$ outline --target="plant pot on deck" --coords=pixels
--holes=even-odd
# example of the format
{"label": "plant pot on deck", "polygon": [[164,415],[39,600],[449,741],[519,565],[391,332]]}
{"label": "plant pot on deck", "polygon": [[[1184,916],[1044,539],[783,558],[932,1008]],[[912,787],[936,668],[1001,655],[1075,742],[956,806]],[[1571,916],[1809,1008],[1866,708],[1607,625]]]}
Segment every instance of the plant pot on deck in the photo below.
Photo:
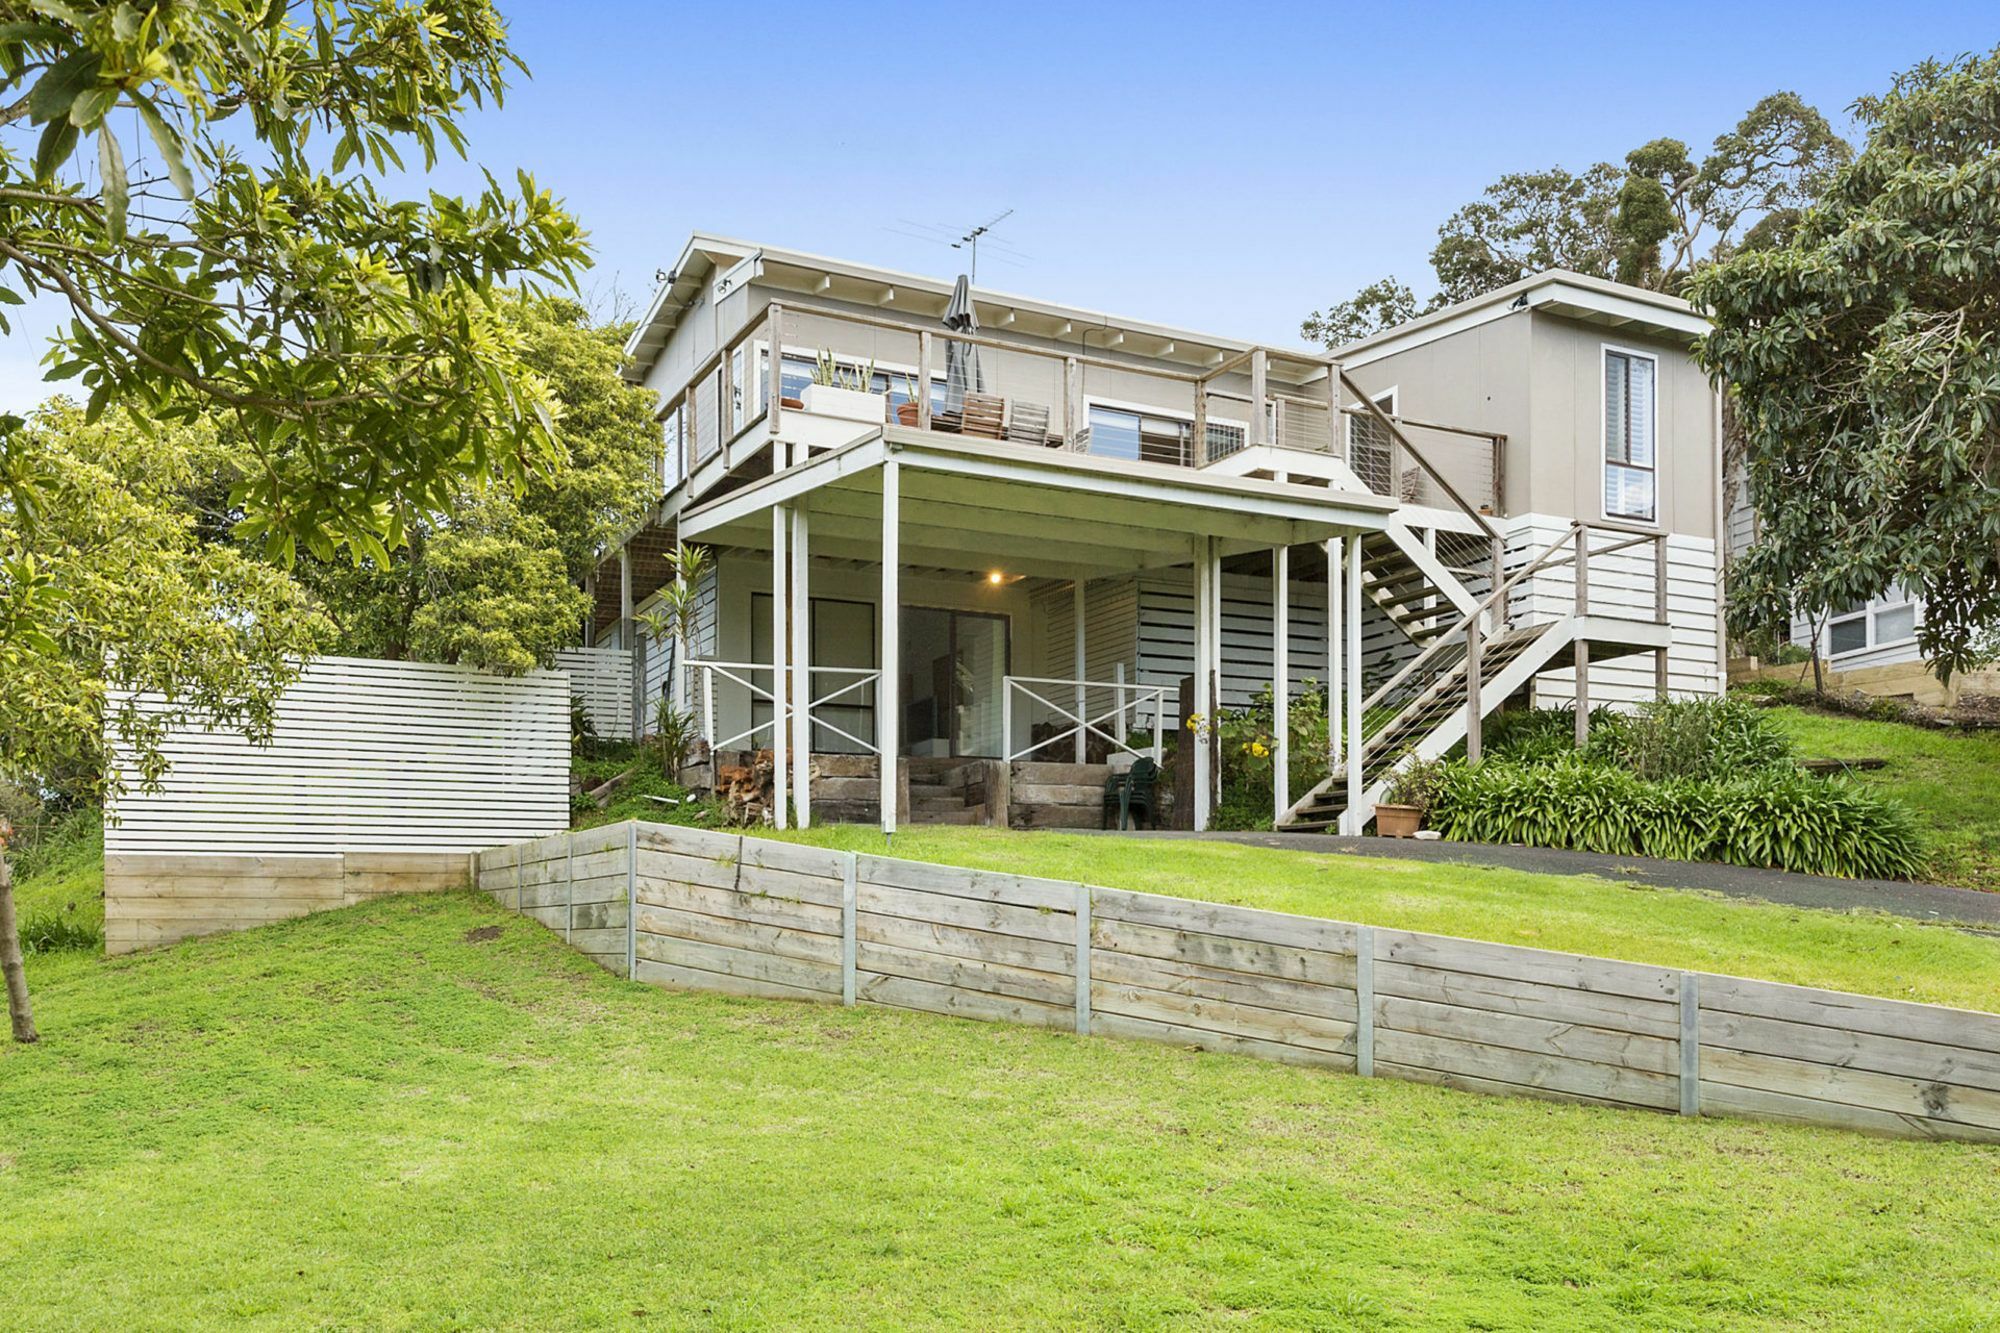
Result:
{"label": "plant pot on deck", "polygon": [[895,412],[900,425],[913,428],[919,426],[919,406],[912,401],[895,405]]}
{"label": "plant pot on deck", "polygon": [[1414,806],[1377,803],[1374,807],[1376,827],[1378,836],[1394,838],[1409,838],[1414,836],[1421,827],[1423,812],[1420,807]]}

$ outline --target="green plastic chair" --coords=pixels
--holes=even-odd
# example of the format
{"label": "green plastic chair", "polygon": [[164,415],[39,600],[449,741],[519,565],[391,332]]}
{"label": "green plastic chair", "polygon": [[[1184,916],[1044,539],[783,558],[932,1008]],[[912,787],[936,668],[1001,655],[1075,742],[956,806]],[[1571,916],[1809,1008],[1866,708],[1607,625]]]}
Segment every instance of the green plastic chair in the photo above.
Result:
{"label": "green plastic chair", "polygon": [[1113,773],[1107,778],[1101,827],[1107,827],[1114,807],[1118,814],[1118,830],[1123,831],[1134,826],[1134,819],[1142,816],[1146,825],[1156,827],[1155,810],[1155,792],[1159,772],[1157,764],[1150,757],[1139,757],[1125,774]]}

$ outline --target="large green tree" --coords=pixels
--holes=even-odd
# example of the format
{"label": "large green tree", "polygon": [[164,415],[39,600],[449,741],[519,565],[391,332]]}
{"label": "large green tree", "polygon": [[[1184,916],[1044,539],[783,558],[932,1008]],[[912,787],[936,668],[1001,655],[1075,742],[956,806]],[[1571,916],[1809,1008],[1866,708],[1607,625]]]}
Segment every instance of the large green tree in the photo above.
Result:
{"label": "large green tree", "polygon": [[1443,222],[1430,261],[1437,290],[1427,305],[1418,303],[1407,286],[1392,277],[1380,279],[1350,298],[1314,312],[1302,323],[1302,335],[1334,348],[1422,312],[1469,299],[1541,271],[1557,267],[1679,294],[1695,270],[1740,248],[1778,239],[1852,151],[1821,114],[1792,92],[1778,92],[1761,99],[1731,130],[1719,136],[1698,162],[1680,139],[1658,138],[1627,153],[1623,166],[1600,162],[1578,173],[1559,167],[1505,175]]}
{"label": "large green tree", "polygon": [[[274,702],[305,659],[327,644],[332,628],[296,580],[266,561],[205,539],[189,494],[216,447],[213,429],[200,423],[142,432],[120,416],[89,423],[76,405],[60,400],[0,434],[0,464],[33,474],[33,499],[0,503],[0,544],[13,563],[6,579],[10,610],[28,613],[0,641],[0,775],[33,791],[97,800],[127,779],[156,782],[166,765],[161,746],[170,728],[197,722],[268,736]],[[9,893],[0,893],[0,970],[6,971],[16,1040],[34,1040]],[[119,740],[120,764],[115,770],[102,750],[107,726]]]}
{"label": "large green tree", "polygon": [[559,411],[554,462],[512,487],[472,481],[456,487],[441,508],[408,506],[402,514],[407,543],[384,557],[355,562],[307,560],[301,574],[322,596],[339,625],[342,650],[363,655],[460,663],[513,674],[547,664],[556,649],[575,643],[590,602],[579,588],[607,545],[639,524],[657,493],[660,446],[652,392],[627,384],[619,374],[626,325],[595,326],[585,306],[568,298],[524,297],[504,302],[503,315],[521,345],[524,362],[549,386]]}
{"label": "large green tree", "polygon": [[[283,562],[302,548],[325,560],[345,549],[382,560],[404,539],[404,513],[441,507],[470,478],[492,475],[518,484],[557,458],[551,395],[495,307],[496,283],[570,284],[587,255],[579,226],[524,174],[507,188],[489,175],[476,197],[393,198],[377,184],[395,166],[432,166],[442,152],[464,153],[463,114],[499,100],[518,65],[490,0],[0,0],[0,308],[39,294],[62,302],[70,315],[50,353],[51,377],[80,386],[86,423],[116,411],[149,430],[219,417],[245,459],[230,500],[238,527]],[[39,554],[59,541],[61,466],[37,455],[46,435],[4,419],[0,465],[0,697],[12,697],[61,654],[77,618],[92,615],[73,582],[51,575]],[[220,721],[243,721],[235,699],[268,700],[287,644],[266,637],[262,674],[247,676],[192,637],[159,678],[128,683],[200,701]],[[113,715],[123,740],[144,742],[139,718]],[[11,897],[0,874],[0,917],[11,916]]]}
{"label": "large green tree", "polygon": [[1918,645],[1942,679],[1985,659],[2000,618],[2000,50],[1976,58],[1922,64],[1896,78],[1886,95],[1862,99],[1854,109],[1869,131],[1864,149],[1771,247],[1741,252],[1695,275],[1691,293],[1715,321],[1699,352],[1717,381],[1728,385],[1743,441],[1743,459],[1761,527],[1760,541],[1731,570],[1731,615],[1744,633],[1796,612],[1812,617],[1903,585],[1925,598]]}

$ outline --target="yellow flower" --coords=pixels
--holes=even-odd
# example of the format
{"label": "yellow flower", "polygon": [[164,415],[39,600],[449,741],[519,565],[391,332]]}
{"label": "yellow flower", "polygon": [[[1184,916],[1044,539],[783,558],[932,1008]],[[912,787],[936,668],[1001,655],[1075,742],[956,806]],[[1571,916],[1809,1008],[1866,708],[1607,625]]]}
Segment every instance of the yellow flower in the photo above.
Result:
{"label": "yellow flower", "polygon": [[1251,743],[1249,748],[1251,753],[1257,757],[1266,757],[1269,753],[1268,748],[1260,741],[1256,741]]}

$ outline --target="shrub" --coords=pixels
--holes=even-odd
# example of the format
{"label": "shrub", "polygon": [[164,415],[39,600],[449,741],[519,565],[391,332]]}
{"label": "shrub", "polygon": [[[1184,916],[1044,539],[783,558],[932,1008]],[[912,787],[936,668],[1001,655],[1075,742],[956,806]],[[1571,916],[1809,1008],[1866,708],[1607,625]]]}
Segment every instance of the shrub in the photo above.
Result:
{"label": "shrub", "polygon": [[1600,719],[1594,716],[1588,758],[1593,762],[1618,766],[1646,780],[1661,781],[1679,778],[1716,778],[1790,763],[1791,745],[1759,707],[1741,699],[1648,700],[1637,712],[1610,713]]}
{"label": "shrub", "polygon": [[[1482,730],[1482,751],[1485,758],[1525,763],[1544,763],[1554,761],[1574,753],[1574,708],[1508,708],[1485,721]],[[1608,709],[1601,707],[1591,713],[1593,733],[1610,715]]]}
{"label": "shrub", "polygon": [[1820,779],[1791,768],[1771,766],[1729,777],[1644,780],[1628,769],[1572,756],[1544,766],[1502,762],[1447,766],[1431,814],[1431,824],[1452,839],[1724,862],[1846,877],[1908,878],[1919,867],[1921,848],[1912,817],[1900,806],[1839,779]]}

